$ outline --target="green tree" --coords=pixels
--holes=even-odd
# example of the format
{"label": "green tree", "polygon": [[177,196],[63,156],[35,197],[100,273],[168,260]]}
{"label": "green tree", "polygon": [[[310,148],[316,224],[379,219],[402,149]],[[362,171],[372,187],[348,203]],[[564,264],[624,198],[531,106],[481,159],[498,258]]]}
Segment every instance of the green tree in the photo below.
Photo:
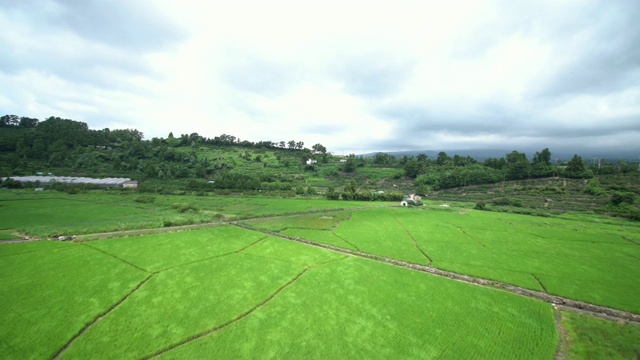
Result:
{"label": "green tree", "polygon": [[336,192],[334,187],[333,186],[329,186],[327,190],[325,195],[328,200],[335,200],[339,199],[340,195],[338,192]]}
{"label": "green tree", "polygon": [[436,159],[436,164],[440,166],[442,166],[450,164],[452,161],[451,157],[450,157],[445,153],[447,152],[441,151],[443,152],[439,152]]}
{"label": "green tree", "polygon": [[410,178],[415,178],[421,174],[425,173],[426,171],[426,164],[423,162],[419,161],[415,159],[411,159],[406,163],[404,167],[405,173],[406,176]]}
{"label": "green tree", "polygon": [[587,168],[585,163],[581,157],[575,154],[572,159],[568,162],[566,167],[564,170],[564,176],[570,178],[591,178],[592,174]]}
{"label": "green tree", "polygon": [[550,165],[551,161],[551,153],[549,149],[545,148],[540,152],[536,152],[534,155],[533,159],[533,163],[542,163],[548,165]]}
{"label": "green tree", "polygon": [[357,164],[356,158],[354,154],[350,154],[347,158],[342,170],[346,172],[353,172],[356,170]]}
{"label": "green tree", "polygon": [[526,157],[526,154],[515,151],[510,152],[506,157],[507,167],[507,177],[510,179],[524,179],[530,177],[530,166],[529,162]]}
{"label": "green tree", "polygon": [[319,143],[316,144],[312,146],[312,150],[316,152],[326,153],[327,151],[326,147]]}
{"label": "green tree", "polygon": [[356,179],[351,179],[349,183],[344,186],[342,195],[342,199],[345,200],[356,200],[357,184],[355,180]]}

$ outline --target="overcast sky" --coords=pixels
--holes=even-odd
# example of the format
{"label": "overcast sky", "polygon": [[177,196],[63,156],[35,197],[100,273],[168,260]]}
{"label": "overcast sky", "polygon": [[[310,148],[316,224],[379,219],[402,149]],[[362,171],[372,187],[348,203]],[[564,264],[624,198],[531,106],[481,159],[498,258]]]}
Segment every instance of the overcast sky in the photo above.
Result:
{"label": "overcast sky", "polygon": [[307,148],[319,142],[338,154],[391,150],[508,149],[520,150],[549,148],[553,151],[610,150],[640,150],[640,0],[426,1],[313,1],[57,0],[0,0],[0,113],[43,118],[55,116],[86,122],[92,129],[136,128],[148,138],[196,132],[208,138],[227,133],[245,140],[304,141]]}

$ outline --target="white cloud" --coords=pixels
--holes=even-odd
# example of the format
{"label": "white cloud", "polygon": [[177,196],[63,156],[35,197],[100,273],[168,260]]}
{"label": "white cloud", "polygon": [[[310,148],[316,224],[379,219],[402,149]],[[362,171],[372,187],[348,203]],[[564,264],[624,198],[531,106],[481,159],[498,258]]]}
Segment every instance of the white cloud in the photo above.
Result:
{"label": "white cloud", "polygon": [[[209,138],[226,132],[247,140],[303,140],[308,147],[318,142],[337,152],[414,149],[450,149],[458,147],[540,146],[604,144],[610,148],[618,140],[620,148],[639,147],[624,134],[640,132],[633,119],[639,118],[640,45],[637,28],[628,27],[640,13],[640,7],[632,1],[608,2],[602,1],[513,3],[506,1],[269,1],[208,2],[163,0],[130,3],[123,1],[108,3],[89,1],[81,5],[49,1],[27,2],[0,9],[0,20],[13,26],[0,35],[0,46],[11,50],[0,62],[0,77],[9,89],[0,100],[7,112],[38,117],[53,115],[84,121],[92,127],[136,127],[148,137],[197,132]],[[562,139],[568,131],[573,134],[571,142]],[[121,18],[119,22],[107,21],[114,16]]]}

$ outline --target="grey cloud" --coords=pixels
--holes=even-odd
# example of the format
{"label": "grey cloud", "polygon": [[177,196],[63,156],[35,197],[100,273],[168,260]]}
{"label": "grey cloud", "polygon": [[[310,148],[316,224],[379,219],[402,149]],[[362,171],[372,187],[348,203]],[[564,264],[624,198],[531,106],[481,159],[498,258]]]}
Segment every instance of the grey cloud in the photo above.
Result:
{"label": "grey cloud", "polygon": [[3,9],[9,14],[10,18],[20,19],[30,19],[32,27],[45,32],[65,29],[74,33],[83,38],[118,48],[126,48],[136,53],[156,50],[178,43],[186,37],[186,31],[171,21],[164,15],[155,9],[153,2],[117,0],[113,1],[89,0],[24,0],[18,1],[0,0]]}
{"label": "grey cloud", "polygon": [[378,53],[360,55],[345,59],[340,59],[340,65],[336,66],[335,73],[335,77],[345,85],[346,91],[352,94],[373,98],[379,98],[394,94],[400,89],[402,85],[409,77],[412,71],[414,65],[411,61],[394,58],[392,54]]}
{"label": "grey cloud", "polygon": [[113,1],[91,0],[59,0],[58,3],[62,6],[63,10],[59,17],[51,19],[70,29],[81,37],[90,39],[116,47],[123,47],[138,52],[153,51],[178,42],[184,39],[186,33],[176,25],[170,22],[167,17],[155,10],[152,3],[147,3],[140,1]]}
{"label": "grey cloud", "polygon": [[[178,41],[183,33],[150,8],[143,8],[142,2],[70,1],[28,1],[7,2],[7,6],[0,10],[7,18],[12,19],[28,28],[27,41],[23,43],[16,39],[5,38],[0,41],[0,46],[7,50],[0,61],[0,71],[13,76],[30,70],[58,77],[71,82],[124,90],[127,85],[121,79],[130,74],[158,79],[163,76],[151,69],[142,55]],[[63,42],[69,40],[78,42],[77,46],[72,46]]]}
{"label": "grey cloud", "polygon": [[515,126],[514,119],[522,120],[523,114],[516,114],[501,108],[496,105],[485,105],[483,109],[474,111],[470,113],[456,113],[452,111],[432,110],[422,107],[418,107],[410,106],[396,106],[382,109],[376,114],[394,122],[398,131],[409,136],[445,131],[452,134],[467,135],[482,135],[506,131]]}
{"label": "grey cloud", "polygon": [[307,125],[300,125],[300,129],[303,133],[312,135],[321,134],[325,136],[330,136],[339,134],[344,130],[342,126],[336,125],[311,124]]}
{"label": "grey cloud", "polygon": [[640,83],[640,29],[637,25],[637,20],[640,16],[640,1],[623,1],[598,3],[592,7],[587,7],[592,16],[573,16],[584,19],[579,27],[570,31],[558,29],[556,33],[559,37],[555,55],[564,63],[558,70],[550,73],[548,79],[542,81],[536,95],[547,97],[575,94],[605,94],[620,91]]}
{"label": "grey cloud", "polygon": [[290,64],[284,64],[269,60],[258,55],[243,53],[236,53],[230,57],[229,64],[222,69],[222,74],[227,83],[234,88],[244,92],[248,92],[269,97],[279,96],[287,92],[295,82],[297,75],[297,66]]}
{"label": "grey cloud", "polygon": [[[632,134],[637,134],[640,138],[640,126],[637,121],[637,116],[632,115],[594,121],[569,123],[550,118],[539,112],[526,112],[519,109],[510,107],[506,104],[485,104],[472,111],[457,113],[451,110],[432,110],[419,106],[397,106],[380,109],[375,115],[393,122],[395,129],[388,139],[373,144],[372,148],[389,149],[408,149],[419,150],[432,149],[431,144],[437,149],[486,148],[495,148],[500,145],[510,145],[515,149],[533,149],[553,146],[559,149],[569,149],[568,144],[585,148],[599,146],[595,139],[611,144],[615,138],[626,139]],[[443,144],[437,143],[441,137],[462,138]],[[487,138],[497,137],[502,143],[487,142]],[[640,145],[635,146],[640,149]]]}

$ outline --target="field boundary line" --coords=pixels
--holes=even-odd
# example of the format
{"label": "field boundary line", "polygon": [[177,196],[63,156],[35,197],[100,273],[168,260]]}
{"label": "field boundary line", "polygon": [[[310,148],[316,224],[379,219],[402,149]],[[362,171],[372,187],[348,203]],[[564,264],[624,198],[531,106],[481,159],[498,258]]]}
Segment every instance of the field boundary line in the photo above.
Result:
{"label": "field boundary line", "polygon": [[470,235],[460,227],[456,227],[461,233],[469,238],[475,242],[481,245],[481,246],[486,248],[486,245],[478,240],[472,236]]}
{"label": "field boundary line", "polygon": [[417,243],[417,242],[413,236],[405,226],[394,216],[393,218],[394,218],[401,228],[402,228],[412,241],[416,249],[426,257],[429,261],[428,265],[430,268],[433,262],[432,258],[428,255],[421,249]]}
{"label": "field boundary line", "polygon": [[635,245],[636,245],[640,246],[640,243],[636,242],[636,241],[625,236],[621,236],[622,239],[627,241]]}
{"label": "field boundary line", "polygon": [[146,278],[142,280],[139,284],[130,291],[121,299],[102,313],[89,323],[67,342],[63,348],[58,351],[52,358],[52,360],[56,360],[60,358],[76,340],[89,330],[91,327],[108,315],[117,308],[125,301],[136,292],[156,274],[149,274]]}
{"label": "field boundary line", "polygon": [[118,260],[137,269],[142,271],[146,273],[155,273],[153,272],[148,270],[140,267],[139,266],[132,263],[113,254],[107,252],[101,249],[91,246],[88,244],[80,243],[79,245],[87,247],[91,249],[99,252],[106,255]]}
{"label": "field boundary line", "polygon": [[213,328],[187,338],[150,355],[144,356],[143,359],[149,359],[154,358],[168,352],[192,342],[208,336],[219,331],[232,324],[243,319],[254,312],[267,304],[281,292],[290,286],[309,270],[331,262],[342,260],[346,258],[344,257],[338,259],[334,259],[321,263],[308,265],[299,273],[293,278],[277,289],[265,299],[261,302],[253,307],[234,318],[224,323]]}
{"label": "field boundary line", "polygon": [[249,244],[237,250],[205,258],[195,260],[161,269],[153,272],[154,274],[173,269],[179,267],[213,259],[227,256],[240,253],[250,248],[268,238],[270,236],[264,233],[264,236],[256,241]]}
{"label": "field boundary line", "polygon": [[432,274],[437,276],[490,288],[504,290],[522,296],[537,299],[563,308],[568,310],[579,311],[595,316],[624,321],[640,326],[640,315],[622,310],[615,309],[604,306],[592,304],[577,300],[566,298],[561,296],[548,294],[540,291],[528,289],[507,283],[461,274],[428,266],[403,261],[363,252],[342,248],[335,246],[316,242],[296,237],[279,234],[268,230],[255,229],[243,224],[235,223],[231,224],[251,230],[263,232],[282,239],[299,242],[308,245],[385,263],[396,266]]}
{"label": "field boundary line", "polygon": [[534,274],[532,272],[531,275],[536,281],[543,291],[544,293],[548,294],[548,292],[546,288],[539,278]]}
{"label": "field boundary line", "polygon": [[341,236],[335,233],[335,231],[344,221],[353,219],[351,214],[349,214],[348,218],[340,221],[333,225],[331,229],[330,230],[332,234],[346,243],[351,246],[358,251],[361,250],[357,246]]}

